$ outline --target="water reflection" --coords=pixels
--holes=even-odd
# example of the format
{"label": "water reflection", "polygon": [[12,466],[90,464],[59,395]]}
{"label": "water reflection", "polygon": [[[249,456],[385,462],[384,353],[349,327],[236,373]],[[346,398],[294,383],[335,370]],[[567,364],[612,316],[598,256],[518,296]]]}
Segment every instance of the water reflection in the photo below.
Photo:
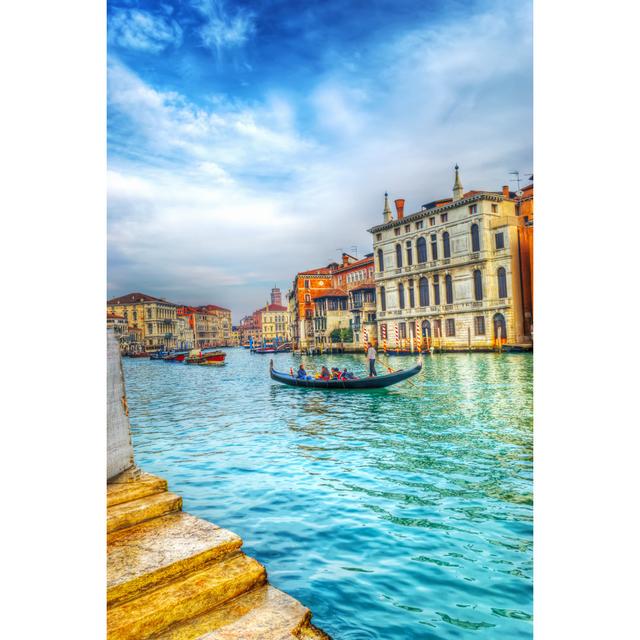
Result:
{"label": "water reflection", "polygon": [[[317,623],[338,638],[531,638],[532,511],[532,360],[529,355],[459,354],[425,358],[423,371],[409,383],[383,390],[334,393],[320,390],[288,388],[269,380],[267,358],[232,349],[225,368],[204,368],[159,362],[128,360],[124,365],[137,463],[168,478],[172,488],[184,496],[185,509],[241,534],[248,552],[267,565],[272,582],[312,607]],[[309,369],[324,363],[365,372],[364,356],[303,358]],[[274,359],[277,370],[297,369],[301,358],[281,353]],[[393,368],[410,366],[409,359],[388,358]]]}

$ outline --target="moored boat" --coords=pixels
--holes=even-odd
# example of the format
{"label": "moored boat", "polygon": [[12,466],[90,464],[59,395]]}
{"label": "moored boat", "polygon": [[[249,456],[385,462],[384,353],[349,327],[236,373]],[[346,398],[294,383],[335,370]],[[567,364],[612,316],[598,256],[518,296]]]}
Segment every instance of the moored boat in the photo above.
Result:
{"label": "moored boat", "polygon": [[189,352],[188,350],[183,350],[179,351],[173,351],[167,354],[164,359],[166,361],[172,361],[183,362],[185,358]]}
{"label": "moored boat", "polygon": [[273,359],[270,363],[270,378],[276,381],[290,386],[323,389],[330,390],[353,389],[365,389],[384,388],[403,381],[419,373],[422,368],[422,362],[420,361],[413,367],[409,369],[403,369],[387,374],[378,376],[361,378],[340,380],[305,379],[300,379],[292,375],[277,371],[273,369]]}
{"label": "moored boat", "polygon": [[212,363],[223,364],[226,357],[226,353],[218,350],[210,351],[206,351],[198,349],[190,351],[188,355],[184,360],[186,364],[199,364]]}

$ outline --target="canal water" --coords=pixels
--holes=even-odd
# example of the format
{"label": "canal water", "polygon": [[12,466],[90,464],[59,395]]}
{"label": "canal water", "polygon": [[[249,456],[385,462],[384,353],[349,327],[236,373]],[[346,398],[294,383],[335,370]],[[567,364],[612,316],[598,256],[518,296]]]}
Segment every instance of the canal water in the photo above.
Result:
{"label": "canal water", "polygon": [[[251,354],[245,349],[229,349],[225,367],[216,368],[125,358],[124,366],[136,462],[144,469],[169,479],[170,488],[183,496],[185,510],[240,534],[245,551],[266,565],[271,583],[298,599],[312,610],[314,622],[338,640],[487,639],[532,638],[532,521],[533,517],[532,356],[528,354],[443,354],[425,358],[424,370],[411,381],[384,390],[331,392],[288,387],[269,380],[269,356]],[[309,370],[324,363],[365,372],[364,355],[303,358]],[[276,370],[297,369],[301,357],[282,353],[274,357]],[[389,358],[392,367],[405,367],[414,362],[408,358]]]}

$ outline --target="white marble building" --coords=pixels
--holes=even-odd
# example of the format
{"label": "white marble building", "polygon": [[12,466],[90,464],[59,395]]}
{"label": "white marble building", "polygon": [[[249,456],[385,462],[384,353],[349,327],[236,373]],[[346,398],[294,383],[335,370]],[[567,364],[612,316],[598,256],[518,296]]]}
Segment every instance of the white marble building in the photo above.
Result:
{"label": "white marble building", "polygon": [[397,199],[397,218],[393,218],[386,193],[383,223],[368,230],[373,237],[377,302],[378,338],[381,344],[385,336],[388,349],[411,348],[420,336],[436,348],[456,350],[491,349],[497,346],[499,337],[502,344],[531,344],[531,339],[524,332],[518,229],[523,223],[518,214],[517,196],[504,187],[501,192],[472,191],[464,193],[456,165],[453,197],[423,205],[420,211],[404,216],[404,201]]}

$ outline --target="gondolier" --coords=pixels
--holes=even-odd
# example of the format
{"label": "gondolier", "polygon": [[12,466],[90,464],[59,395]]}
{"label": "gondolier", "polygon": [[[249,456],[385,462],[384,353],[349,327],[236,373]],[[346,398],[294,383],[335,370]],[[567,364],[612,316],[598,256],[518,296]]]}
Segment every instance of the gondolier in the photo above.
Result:
{"label": "gondolier", "polygon": [[369,362],[369,377],[378,376],[375,369],[376,351],[370,342],[368,345],[367,357]]}

